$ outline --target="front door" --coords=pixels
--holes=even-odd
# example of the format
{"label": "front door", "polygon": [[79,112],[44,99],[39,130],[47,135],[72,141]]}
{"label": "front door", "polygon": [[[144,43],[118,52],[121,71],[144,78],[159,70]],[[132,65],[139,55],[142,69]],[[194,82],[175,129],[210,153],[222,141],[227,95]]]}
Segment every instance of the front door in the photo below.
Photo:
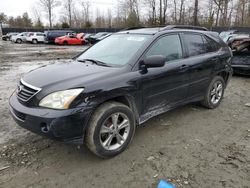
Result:
{"label": "front door", "polygon": [[187,96],[188,86],[189,80],[188,71],[188,67],[185,62],[186,61],[183,57],[183,51],[179,35],[177,34],[170,34],[172,35],[167,35],[160,38],[155,42],[146,54],[144,58],[154,55],[162,55],[166,57],[166,62],[164,67],[154,68],[148,68],[148,72],[142,75],[143,93],[143,99],[144,113],[149,112],[158,111],[160,113],[170,106],[176,103],[183,101]]}

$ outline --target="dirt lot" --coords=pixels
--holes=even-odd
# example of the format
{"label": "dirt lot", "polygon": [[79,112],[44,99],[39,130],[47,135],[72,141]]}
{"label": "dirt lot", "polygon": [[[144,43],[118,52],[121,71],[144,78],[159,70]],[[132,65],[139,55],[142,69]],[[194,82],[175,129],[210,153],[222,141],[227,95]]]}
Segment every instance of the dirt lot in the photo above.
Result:
{"label": "dirt lot", "polygon": [[0,137],[0,187],[84,187],[88,188],[95,187],[116,188],[120,187],[139,188],[154,188],[161,178],[168,180],[178,187],[192,187],[197,188],[226,187],[245,188],[250,187],[250,107],[246,104],[250,102],[250,78],[244,77],[233,77],[225,94],[224,101],[217,110],[208,110],[196,104],[192,104],[172,111],[152,119],[146,123],[142,127],[138,127],[133,141],[129,148],[122,154],[112,159],[106,160],[99,159],[93,155],[83,146],[68,145],[47,139],[31,133],[17,126],[10,116],[8,109],[8,98],[14,90],[18,81],[23,73],[43,65],[50,64],[59,57],[63,59],[72,57],[81,51],[83,47],[77,46],[73,47],[23,44],[19,45],[0,41]]}

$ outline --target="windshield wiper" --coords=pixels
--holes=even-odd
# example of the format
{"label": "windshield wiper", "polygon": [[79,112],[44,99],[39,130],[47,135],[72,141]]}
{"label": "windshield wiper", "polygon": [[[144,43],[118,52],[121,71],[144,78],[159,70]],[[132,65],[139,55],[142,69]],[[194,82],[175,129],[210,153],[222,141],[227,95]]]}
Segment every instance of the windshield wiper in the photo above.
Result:
{"label": "windshield wiper", "polygon": [[112,67],[106,63],[103,62],[98,60],[90,59],[78,59],[76,60],[80,62],[84,62],[88,61],[93,63],[97,65],[109,67]]}

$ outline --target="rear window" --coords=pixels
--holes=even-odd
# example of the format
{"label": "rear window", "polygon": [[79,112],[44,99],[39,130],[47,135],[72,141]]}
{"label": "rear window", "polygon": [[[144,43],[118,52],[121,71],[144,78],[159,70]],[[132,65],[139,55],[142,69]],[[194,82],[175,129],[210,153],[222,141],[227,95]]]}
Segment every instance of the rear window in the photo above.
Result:
{"label": "rear window", "polygon": [[44,34],[40,33],[35,34],[38,36],[44,36]]}
{"label": "rear window", "polygon": [[206,49],[205,49],[203,40],[201,35],[195,34],[186,34],[184,35],[185,37],[185,41],[188,49],[189,55],[190,56],[194,56],[206,53]]}
{"label": "rear window", "polygon": [[220,48],[221,47],[220,44],[219,44],[215,41],[212,39],[208,37],[206,37],[206,39],[210,45],[213,51],[214,53],[214,51],[218,51]]}

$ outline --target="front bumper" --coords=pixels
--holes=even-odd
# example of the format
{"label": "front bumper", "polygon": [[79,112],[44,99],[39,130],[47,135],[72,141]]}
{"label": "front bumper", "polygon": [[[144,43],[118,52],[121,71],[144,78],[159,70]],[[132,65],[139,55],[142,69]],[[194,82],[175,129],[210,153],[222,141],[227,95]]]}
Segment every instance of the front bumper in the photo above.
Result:
{"label": "front bumper", "polygon": [[239,65],[233,64],[232,66],[234,74],[249,75],[250,75],[250,65]]}
{"label": "front bumper", "polygon": [[14,120],[15,120],[17,124],[24,128],[29,130],[34,133],[54,139],[61,141],[74,143],[81,144],[83,143],[83,135],[85,127],[87,124],[91,113],[90,111],[86,111],[81,108],[77,108],[65,110],[56,110],[37,107],[29,107],[25,106],[19,102],[15,93],[9,98],[9,103],[10,111]]}

